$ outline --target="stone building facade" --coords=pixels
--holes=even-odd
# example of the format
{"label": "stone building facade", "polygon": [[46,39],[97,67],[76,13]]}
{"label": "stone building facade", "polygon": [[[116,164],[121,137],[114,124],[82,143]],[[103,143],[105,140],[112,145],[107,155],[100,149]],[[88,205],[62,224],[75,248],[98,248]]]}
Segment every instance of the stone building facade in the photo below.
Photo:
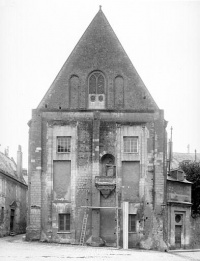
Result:
{"label": "stone building facade", "polygon": [[27,232],[26,231],[27,204],[27,193],[28,187],[23,177],[23,173],[27,170],[22,169],[22,155],[21,148],[20,145],[17,154],[17,165],[14,160],[9,158],[9,156],[0,152],[0,237],[18,234]]}
{"label": "stone building facade", "polygon": [[[148,91],[123,48],[101,9],[100,9],[65,63],[37,108],[32,111],[32,118],[29,124],[29,199],[28,224],[26,236],[27,240],[37,240],[75,244],[80,244],[81,232],[84,232],[84,242],[94,246],[104,245],[112,246],[128,244],[128,247],[139,247],[149,249],[166,249],[167,230],[166,225],[166,127],[163,110],[160,110]],[[81,228],[85,219],[85,229]]]}

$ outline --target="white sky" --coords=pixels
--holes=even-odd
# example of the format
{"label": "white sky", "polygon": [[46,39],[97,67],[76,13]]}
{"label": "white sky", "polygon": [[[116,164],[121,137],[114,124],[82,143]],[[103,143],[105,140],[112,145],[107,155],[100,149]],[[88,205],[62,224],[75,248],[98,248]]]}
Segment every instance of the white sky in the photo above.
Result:
{"label": "white sky", "polygon": [[199,100],[200,88],[200,1],[165,1],[101,0],[0,0],[0,114],[0,151],[4,151],[5,147],[9,146],[10,154],[15,160],[18,144],[21,144],[24,154],[24,167],[27,167],[28,157],[28,128],[27,123],[31,118],[31,110],[36,108],[76,44],[99,9],[99,5],[102,5],[102,9],[112,27],[143,81],[159,107],[165,111],[165,118],[168,122],[168,135],[171,126],[173,126],[173,133],[174,151],[181,152],[187,152],[187,145],[190,144],[190,152],[194,152],[195,148],[200,153],[200,104]]}

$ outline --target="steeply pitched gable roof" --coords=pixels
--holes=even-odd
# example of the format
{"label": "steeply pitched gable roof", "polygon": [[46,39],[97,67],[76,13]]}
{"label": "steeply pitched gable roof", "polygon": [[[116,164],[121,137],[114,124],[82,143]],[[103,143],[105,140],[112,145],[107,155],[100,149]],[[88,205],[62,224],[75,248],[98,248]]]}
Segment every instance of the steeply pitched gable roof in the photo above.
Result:
{"label": "steeply pitched gable roof", "polygon": [[11,177],[17,180],[18,180],[23,183],[26,184],[26,183],[23,177],[22,176],[19,180],[19,177],[17,175],[17,166],[15,162],[7,156],[1,152],[0,153],[0,172],[2,172],[6,175]]}
{"label": "steeply pitched gable roof", "polygon": [[81,83],[84,88],[80,87],[84,97],[85,90],[87,83],[87,78],[89,73],[93,70],[101,70],[115,77],[119,74],[126,77],[127,81],[125,92],[125,97],[127,104],[129,104],[130,109],[143,110],[141,109],[153,110],[157,110],[158,107],[145,86],[130,60],[109,23],[101,9],[100,9],[90,24],[70,55],[39,105],[38,108],[44,108],[46,103],[49,108],[58,108],[59,104],[62,104],[62,109],[69,108],[69,79],[72,74],[79,75],[86,80]]}

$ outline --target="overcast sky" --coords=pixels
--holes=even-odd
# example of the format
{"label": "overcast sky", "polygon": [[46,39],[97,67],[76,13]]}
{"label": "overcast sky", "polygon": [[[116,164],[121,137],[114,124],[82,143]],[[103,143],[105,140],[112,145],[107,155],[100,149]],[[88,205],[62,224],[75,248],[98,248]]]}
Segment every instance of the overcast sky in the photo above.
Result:
{"label": "overcast sky", "polygon": [[21,143],[24,154],[24,167],[27,167],[28,155],[28,128],[27,123],[31,118],[31,110],[36,108],[76,44],[99,9],[99,5],[102,5],[102,9],[112,27],[143,81],[158,105],[165,113],[165,118],[168,122],[168,133],[171,126],[173,127],[174,152],[187,152],[187,145],[190,144],[190,153],[196,149],[200,152],[200,63],[200,1],[175,1],[91,0],[0,0],[0,101],[0,151],[4,152],[5,147],[9,146],[10,156],[16,158],[17,146]]}

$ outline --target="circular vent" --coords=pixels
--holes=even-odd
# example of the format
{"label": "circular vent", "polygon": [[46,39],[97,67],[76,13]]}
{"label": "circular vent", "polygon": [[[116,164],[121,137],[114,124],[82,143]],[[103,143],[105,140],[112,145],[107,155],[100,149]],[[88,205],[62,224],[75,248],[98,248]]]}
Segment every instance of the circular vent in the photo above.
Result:
{"label": "circular vent", "polygon": [[95,102],[95,95],[92,95],[90,98],[91,102]]}
{"label": "circular vent", "polygon": [[176,223],[179,223],[181,220],[181,215],[177,214],[176,216],[175,214],[175,219]]}
{"label": "circular vent", "polygon": [[101,94],[98,98],[101,103],[103,100],[103,96]]}

